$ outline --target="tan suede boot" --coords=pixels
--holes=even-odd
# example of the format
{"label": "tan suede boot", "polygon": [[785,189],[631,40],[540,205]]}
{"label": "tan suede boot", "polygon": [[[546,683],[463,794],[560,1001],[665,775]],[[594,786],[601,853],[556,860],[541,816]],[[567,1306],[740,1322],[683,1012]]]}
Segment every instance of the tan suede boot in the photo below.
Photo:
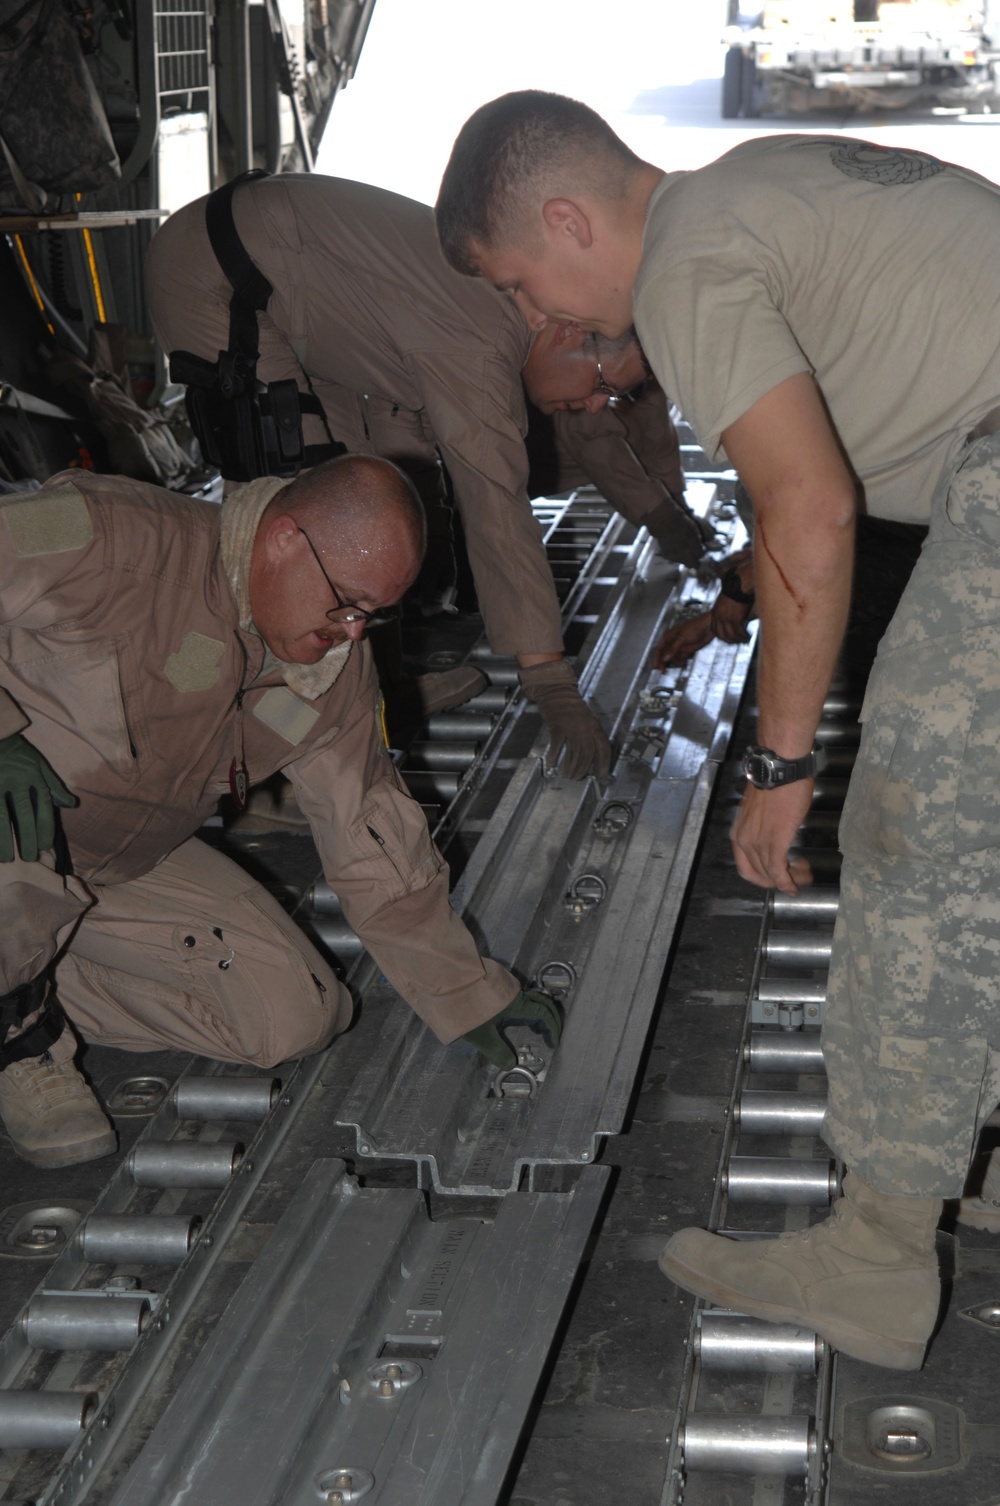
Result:
{"label": "tan suede boot", "polygon": [[38,1167],[57,1168],[84,1162],[113,1153],[117,1146],[117,1136],[94,1095],[74,1064],[77,1042],[69,1025],[65,1025],[61,1035],[46,1053],[11,1063],[0,1075],[0,1114],[15,1151],[25,1160]]}
{"label": "tan suede boot", "polygon": [[940,1200],[882,1195],[851,1174],[828,1220],[801,1232],[765,1241],[737,1241],[690,1227],[673,1236],[660,1255],[659,1266],[678,1286],[716,1304],[771,1321],[797,1323],[813,1330],[838,1350],[870,1363],[901,1370],[919,1370],[940,1306],[940,1284],[934,1236],[943,1206]]}
{"label": "tan suede boot", "polygon": [[978,1194],[965,1196],[959,1201],[956,1217],[956,1223],[1000,1235],[1000,1148],[995,1148],[988,1156]]}

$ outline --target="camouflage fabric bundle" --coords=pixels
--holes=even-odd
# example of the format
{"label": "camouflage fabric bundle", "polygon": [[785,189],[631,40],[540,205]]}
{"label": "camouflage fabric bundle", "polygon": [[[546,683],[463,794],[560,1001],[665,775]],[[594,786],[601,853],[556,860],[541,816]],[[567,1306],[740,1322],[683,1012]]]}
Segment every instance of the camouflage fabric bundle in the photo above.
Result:
{"label": "camouflage fabric bundle", "polygon": [[8,174],[0,176],[0,209],[36,211],[52,207],[48,196],[98,189],[115,181],[120,176],[120,164],[103,107],[83,54],[78,32],[62,0],[0,0],[0,142]]}

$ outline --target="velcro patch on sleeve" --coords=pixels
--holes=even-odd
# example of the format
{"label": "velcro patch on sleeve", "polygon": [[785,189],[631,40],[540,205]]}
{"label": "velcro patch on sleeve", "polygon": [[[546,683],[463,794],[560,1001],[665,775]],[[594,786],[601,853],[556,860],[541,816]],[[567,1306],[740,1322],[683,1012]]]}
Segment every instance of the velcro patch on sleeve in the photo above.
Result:
{"label": "velcro patch on sleeve", "polygon": [[72,484],[3,501],[3,513],[16,553],[20,558],[68,552],[85,547],[94,538],[94,529],[84,496]]}
{"label": "velcro patch on sleeve", "polygon": [[304,740],[320,717],[320,713],[299,698],[286,686],[268,689],[253,708],[253,715],[291,745],[296,746]]}
{"label": "velcro patch on sleeve", "polygon": [[211,688],[219,678],[221,660],[224,652],[224,644],[218,640],[193,631],[185,634],[178,651],[170,655],[165,662],[164,673],[169,682],[180,692],[202,691]]}

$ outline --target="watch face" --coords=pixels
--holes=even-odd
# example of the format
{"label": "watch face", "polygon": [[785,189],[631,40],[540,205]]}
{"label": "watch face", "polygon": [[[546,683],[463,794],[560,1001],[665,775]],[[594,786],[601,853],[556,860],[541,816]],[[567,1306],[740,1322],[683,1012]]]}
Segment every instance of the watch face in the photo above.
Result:
{"label": "watch face", "polygon": [[773,784],[773,767],[770,759],[764,751],[756,749],[748,749],[744,755],[743,766],[747,779],[755,786],[759,788],[770,788]]}
{"label": "watch face", "polygon": [[825,757],[822,750],[813,750],[810,754],[797,759],[785,759],[767,748],[752,746],[746,749],[743,758],[743,768],[749,782],[760,789],[776,789],[805,778],[811,778],[825,766]]}

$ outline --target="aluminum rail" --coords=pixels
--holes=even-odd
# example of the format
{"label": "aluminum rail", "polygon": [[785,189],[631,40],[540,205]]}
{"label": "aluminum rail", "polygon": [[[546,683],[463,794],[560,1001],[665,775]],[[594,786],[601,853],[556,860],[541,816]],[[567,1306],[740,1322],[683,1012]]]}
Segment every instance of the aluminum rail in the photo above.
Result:
{"label": "aluminum rail", "polygon": [[111,1506],[183,1501],[188,1506],[254,1501],[255,1506],[301,1506],[366,1499],[376,1506],[488,1506],[498,1497],[518,1438],[524,1409],[536,1387],[610,1175],[604,1167],[587,1170],[572,1193],[522,1194],[501,1200],[494,1222],[480,1212],[434,1224],[416,1190],[359,1189],[338,1160],[316,1162],[191,1373],[172,1400]]}
{"label": "aluminum rail", "polygon": [[440,1191],[479,1195],[516,1189],[523,1170],[551,1164],[583,1165],[596,1159],[601,1139],[620,1130],[655,1003],[695,851],[745,680],[752,646],[718,644],[683,674],[648,671],[650,648],[662,623],[664,597],[673,612],[684,598],[686,583],[666,589],[677,573],[645,545],[619,577],[582,679],[592,705],[621,708],[614,728],[624,747],[609,781],[568,782],[542,773],[541,743],[512,781],[455,891],[455,903],[490,952],[525,979],[544,980],[562,999],[567,1022],[556,1054],[528,1031],[511,1033],[520,1050],[519,1066],[507,1074],[487,1070],[473,1053],[440,1046],[400,1000],[393,1003],[380,1029],[391,1049],[367,1056],[341,1108],[338,1122],[355,1130],[358,1156],[413,1160],[421,1167],[422,1184]]}

